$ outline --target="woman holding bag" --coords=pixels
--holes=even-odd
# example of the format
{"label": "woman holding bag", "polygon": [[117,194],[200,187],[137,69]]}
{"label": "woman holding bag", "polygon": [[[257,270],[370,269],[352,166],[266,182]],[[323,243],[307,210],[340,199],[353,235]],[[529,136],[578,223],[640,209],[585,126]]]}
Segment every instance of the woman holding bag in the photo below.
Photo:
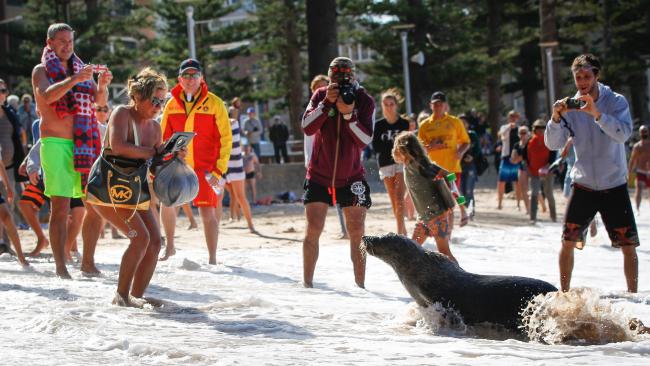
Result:
{"label": "woman holding bag", "polygon": [[[120,267],[117,292],[113,301],[115,305],[141,307],[146,302],[141,299],[150,281],[156,266],[161,243],[161,237],[159,228],[149,203],[150,198],[146,176],[150,160],[161,152],[162,135],[160,125],[154,121],[154,117],[161,111],[167,91],[166,77],[149,68],[145,68],[129,80],[127,86],[130,104],[116,108],[109,121],[102,154],[91,170],[87,190],[87,200],[100,215],[129,237],[130,243],[123,256]],[[129,179],[118,179],[121,175]]]}

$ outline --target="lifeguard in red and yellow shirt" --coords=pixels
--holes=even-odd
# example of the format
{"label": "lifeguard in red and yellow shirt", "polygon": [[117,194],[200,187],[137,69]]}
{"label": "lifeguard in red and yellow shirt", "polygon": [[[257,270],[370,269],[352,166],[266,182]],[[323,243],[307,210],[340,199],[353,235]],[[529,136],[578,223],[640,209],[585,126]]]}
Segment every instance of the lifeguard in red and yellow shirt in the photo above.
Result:
{"label": "lifeguard in red and yellow shirt", "polygon": [[[200,63],[194,59],[187,59],[180,64],[178,83],[171,91],[172,98],[166,104],[161,121],[161,128],[163,132],[163,140],[166,140],[176,132],[195,132],[196,134],[188,147],[185,159],[189,166],[193,168],[199,180],[199,192],[193,203],[199,210],[203,223],[209,254],[209,264],[216,264],[216,253],[222,196],[215,193],[211,185],[217,185],[226,171],[232,145],[232,134],[229,117],[222,99],[209,92],[203,77]],[[162,261],[175,253],[173,238],[175,229],[176,208],[162,207],[162,219],[166,237],[166,247]],[[206,179],[206,172],[210,172],[212,176],[209,183]]]}

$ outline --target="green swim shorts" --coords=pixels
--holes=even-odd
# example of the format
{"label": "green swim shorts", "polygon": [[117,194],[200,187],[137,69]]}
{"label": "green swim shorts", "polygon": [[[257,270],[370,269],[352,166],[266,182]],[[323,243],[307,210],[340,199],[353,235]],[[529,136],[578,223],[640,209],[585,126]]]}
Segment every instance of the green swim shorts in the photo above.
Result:
{"label": "green swim shorts", "polygon": [[83,193],[81,183],[81,174],[74,169],[73,145],[73,141],[69,139],[54,137],[45,137],[41,139],[40,154],[45,186],[45,196],[50,197],[55,196],[62,197],[79,198],[83,197]]}

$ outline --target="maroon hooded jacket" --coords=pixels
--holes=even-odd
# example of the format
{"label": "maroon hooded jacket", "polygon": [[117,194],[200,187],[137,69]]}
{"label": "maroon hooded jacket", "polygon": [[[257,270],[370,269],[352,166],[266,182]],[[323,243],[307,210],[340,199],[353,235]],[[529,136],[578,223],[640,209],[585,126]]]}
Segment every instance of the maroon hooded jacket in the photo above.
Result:
{"label": "maroon hooded jacket", "polygon": [[[364,178],[364,170],[361,160],[361,152],[372,140],[374,123],[375,105],[374,99],[362,88],[357,88],[355,106],[351,120],[345,120],[336,109],[335,103],[331,103],[325,98],[326,92],[326,86],[315,91],[303,116],[302,127],[305,134],[314,137],[312,154],[308,165],[306,178],[320,185],[328,187],[342,187]],[[338,153],[336,151],[338,141]]]}

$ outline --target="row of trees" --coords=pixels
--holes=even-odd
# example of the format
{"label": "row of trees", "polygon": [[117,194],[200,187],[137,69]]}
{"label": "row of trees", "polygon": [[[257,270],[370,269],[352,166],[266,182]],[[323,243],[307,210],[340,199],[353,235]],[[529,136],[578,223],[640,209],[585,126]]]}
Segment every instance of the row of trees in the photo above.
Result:
{"label": "row of trees", "polygon": [[[545,86],[543,57],[539,45],[540,41],[559,41],[554,57],[557,71],[557,96],[573,94],[568,66],[575,55],[590,51],[600,56],[605,66],[603,81],[628,95],[635,117],[648,120],[646,62],[650,55],[650,2],[642,0],[569,0],[560,2],[553,0],[405,0],[391,1],[361,0],[249,0],[256,5],[254,15],[247,21],[210,29],[204,23],[197,26],[197,54],[206,67],[205,73],[212,89],[225,99],[237,96],[250,100],[283,100],[275,108],[289,111],[293,131],[299,131],[299,120],[306,101],[308,82],[313,75],[326,72],[329,61],[336,56],[338,44],[362,44],[374,50],[374,61],[360,66],[366,77],[362,84],[376,95],[385,88],[403,85],[400,39],[394,25],[414,24],[408,38],[410,53],[423,52],[426,62],[422,65],[410,63],[414,111],[427,108],[432,90],[444,90],[448,94],[453,111],[458,112],[474,108],[487,112],[489,124],[496,128],[506,107],[501,101],[504,93],[518,92],[524,97],[525,117],[532,120],[547,112],[537,95]],[[223,1],[186,1],[156,0],[145,6],[134,7],[130,1],[72,0],[69,23],[77,30],[77,52],[86,61],[109,64],[119,81],[146,63],[175,76],[179,60],[188,56],[185,7],[194,4],[196,21],[214,19],[236,10],[236,6],[226,7]],[[0,26],[0,32],[9,32],[18,42],[18,49],[0,62],[0,66],[7,74],[18,75],[16,88],[28,91],[31,68],[39,60],[47,25],[62,20],[62,12],[49,1],[28,0],[23,23]],[[237,76],[240,64],[225,62],[240,56],[254,56],[256,61],[249,73]],[[250,45],[215,53],[210,45],[249,41]],[[118,40],[130,36],[138,41],[136,48]],[[156,30],[154,38],[146,36],[146,29]]]}

